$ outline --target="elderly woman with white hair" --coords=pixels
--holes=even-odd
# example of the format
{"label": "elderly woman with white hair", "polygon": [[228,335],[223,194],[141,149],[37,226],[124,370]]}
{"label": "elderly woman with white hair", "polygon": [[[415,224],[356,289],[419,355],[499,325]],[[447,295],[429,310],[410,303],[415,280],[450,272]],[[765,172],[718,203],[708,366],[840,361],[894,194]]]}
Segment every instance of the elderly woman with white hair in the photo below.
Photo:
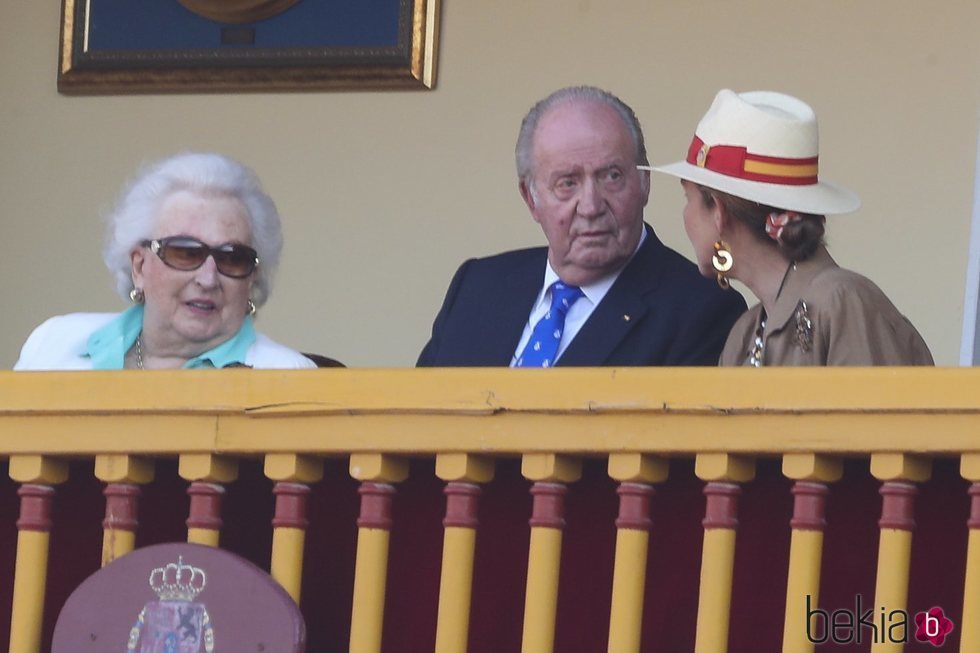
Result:
{"label": "elderly woman with white hair", "polygon": [[259,368],[315,368],[313,361],[255,331],[252,317],[268,297],[282,247],[280,219],[273,201],[264,193],[254,172],[237,162],[218,154],[184,153],[152,164],[130,181],[109,219],[104,259],[114,277],[119,294],[134,304],[122,313],[79,313],[49,318],[28,337],[14,370],[39,370],[215,368],[245,366]]}
{"label": "elderly woman with white hair", "polygon": [[818,178],[818,133],[816,115],[806,103],[792,96],[774,92],[737,93],[721,90],[698,126],[685,160],[651,169],[680,178],[687,200],[683,220],[703,275],[714,278],[726,289],[731,278],[742,282],[761,300],[734,324],[719,363],[728,366],[849,365],[932,365],[934,360],[919,333],[874,283],[858,273],[838,267],[823,243],[825,215],[853,212],[861,205],[853,192]]}

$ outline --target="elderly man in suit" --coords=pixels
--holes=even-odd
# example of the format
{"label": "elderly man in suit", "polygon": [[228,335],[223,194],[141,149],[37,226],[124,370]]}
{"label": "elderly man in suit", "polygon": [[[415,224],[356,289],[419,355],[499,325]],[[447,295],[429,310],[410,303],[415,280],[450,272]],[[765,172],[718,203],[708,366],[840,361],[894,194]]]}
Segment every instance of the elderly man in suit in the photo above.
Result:
{"label": "elderly man in suit", "polygon": [[559,90],[537,103],[523,119],[516,150],[519,190],[533,218],[544,231],[549,247],[525,249],[467,261],[457,270],[433,326],[432,335],[419,357],[418,366],[508,366],[517,367],[679,365],[715,365],[731,327],[747,306],[738,292],[724,290],[700,275],[695,265],[661,243],[642,215],[650,192],[649,173],[636,168],[648,164],[642,132],[633,110],[613,94],[591,87],[572,87]]}

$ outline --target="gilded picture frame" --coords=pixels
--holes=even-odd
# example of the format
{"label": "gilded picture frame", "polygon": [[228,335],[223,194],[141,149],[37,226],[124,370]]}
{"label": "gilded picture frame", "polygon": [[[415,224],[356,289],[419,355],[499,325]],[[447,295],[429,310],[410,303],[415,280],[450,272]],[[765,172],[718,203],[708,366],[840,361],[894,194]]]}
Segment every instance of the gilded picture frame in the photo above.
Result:
{"label": "gilded picture frame", "polygon": [[137,93],[268,92],[346,89],[431,89],[435,87],[441,0],[138,0],[63,0],[58,80],[58,92],[73,95],[100,95]]}

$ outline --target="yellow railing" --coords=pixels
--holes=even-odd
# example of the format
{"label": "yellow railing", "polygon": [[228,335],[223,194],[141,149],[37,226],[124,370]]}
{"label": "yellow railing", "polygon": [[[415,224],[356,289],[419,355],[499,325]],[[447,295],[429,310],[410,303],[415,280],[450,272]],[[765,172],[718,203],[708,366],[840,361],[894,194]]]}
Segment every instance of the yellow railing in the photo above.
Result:
{"label": "yellow railing", "polygon": [[[220,498],[226,484],[236,478],[238,459],[262,457],[266,476],[276,482],[277,511],[270,572],[298,600],[304,552],[303,493],[321,478],[323,458],[349,457],[350,475],[360,482],[361,501],[351,622],[350,651],[381,651],[392,487],[407,477],[409,458],[434,458],[436,475],[446,483],[446,515],[435,651],[466,650],[479,487],[492,482],[496,459],[520,458],[533,495],[522,650],[542,653],[553,650],[565,490],[579,479],[583,458],[608,459],[608,475],[620,485],[608,651],[636,651],[640,648],[650,501],[655,485],[667,478],[670,458],[693,459],[707,496],[696,636],[696,653],[727,650],[739,492],[754,476],[756,458],[781,458],[783,475],[795,482],[783,651],[814,650],[803,615],[806,596],[816,606],[821,576],[823,503],[828,486],[840,477],[843,458],[866,457],[883,496],[875,605],[905,610],[914,517],[910,500],[916,484],[928,480],[933,458],[959,458],[964,479],[980,483],[980,372],[970,369],[680,369],[428,370],[190,371],[164,372],[0,373],[0,459],[9,458],[9,476],[21,486],[21,514],[11,621],[11,653],[38,652],[47,562],[50,494],[65,480],[70,459],[94,459],[96,478],[108,484],[103,561],[109,561],[134,547],[133,529],[127,526],[127,488],[153,482],[153,459],[178,457],[180,476],[192,482],[188,540],[215,545],[219,544]],[[962,614],[958,625],[962,651],[980,650],[980,508],[970,523]],[[900,642],[878,642],[874,653],[902,650]]]}

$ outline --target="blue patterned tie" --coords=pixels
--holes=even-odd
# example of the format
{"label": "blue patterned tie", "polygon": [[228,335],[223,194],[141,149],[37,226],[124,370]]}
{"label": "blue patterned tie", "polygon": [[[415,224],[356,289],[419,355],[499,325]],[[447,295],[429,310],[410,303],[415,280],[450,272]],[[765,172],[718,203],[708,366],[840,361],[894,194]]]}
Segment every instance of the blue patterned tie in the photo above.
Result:
{"label": "blue patterned tie", "polygon": [[530,339],[514,367],[549,367],[554,364],[564,328],[566,315],[571,306],[584,294],[580,288],[567,285],[558,280],[551,286],[552,300],[550,309],[538,322],[533,329]]}

